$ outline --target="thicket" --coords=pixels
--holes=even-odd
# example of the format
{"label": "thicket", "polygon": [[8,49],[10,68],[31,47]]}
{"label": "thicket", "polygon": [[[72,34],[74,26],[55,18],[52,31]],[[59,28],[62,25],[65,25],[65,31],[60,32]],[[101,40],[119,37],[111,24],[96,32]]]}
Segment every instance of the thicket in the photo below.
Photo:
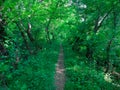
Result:
{"label": "thicket", "polygon": [[[40,1],[36,0],[3,0],[1,1],[0,2],[0,90],[54,90],[55,88],[54,84],[55,64],[58,58],[59,44],[57,41],[55,43],[55,37],[52,32],[54,30],[52,26],[55,17],[52,16],[57,6],[57,2],[56,1],[53,3],[45,1],[45,2]],[[47,7],[49,6],[46,5],[51,4],[52,6]]]}
{"label": "thicket", "polygon": [[119,90],[120,88],[120,84],[119,86],[120,80],[119,81],[120,75],[120,68],[119,64],[120,62],[119,57],[120,59],[119,50],[119,38],[120,38],[119,34],[120,30],[119,25],[120,22],[119,17],[120,14],[118,9],[120,6],[120,2],[117,0],[108,0],[110,1],[102,0],[103,1],[97,0],[91,0],[93,1],[85,0],[72,0],[74,1],[70,4],[74,7],[75,13],[70,15],[74,16],[74,20],[73,18],[68,20],[69,30],[70,30],[66,40],[65,43],[68,43],[68,46],[71,46],[72,51],[76,54],[71,56],[77,56],[72,59],[72,57],[70,58],[68,57],[72,54],[66,52],[66,71],[68,79],[66,86],[66,90],[68,89],[75,90],[79,89],[86,90]]}
{"label": "thicket", "polygon": [[[85,58],[86,57],[79,57],[76,53],[72,51],[71,47],[67,46],[64,52],[65,54],[65,66],[66,74],[67,78],[66,79],[65,90],[119,90],[120,88],[120,87],[116,85],[118,84],[114,84],[112,83],[114,79],[111,78],[110,74],[105,75],[105,73],[101,70],[97,70],[94,63],[92,64],[88,64],[85,60],[84,62]],[[72,53],[69,53],[70,52]]]}
{"label": "thicket", "polygon": [[[120,34],[119,36],[120,30],[120,18],[119,20],[120,14],[120,1],[118,0],[73,0],[13,0],[1,0],[0,3],[0,84],[1,88],[5,89],[6,88],[14,90],[23,89],[27,89],[32,88],[30,89],[40,90],[44,89],[46,90],[55,88],[53,84],[54,80],[53,80],[55,69],[54,64],[56,63],[59,44],[61,43],[65,44],[65,54],[66,74],[69,80],[66,83],[66,90],[71,86],[71,88],[87,90],[92,89],[100,89],[107,90],[112,89],[119,90],[120,78],[120,48]],[[67,46],[70,50],[69,54],[67,51]],[[76,57],[67,57],[71,55]],[[91,84],[95,87],[92,88],[90,84]],[[108,77],[105,79],[106,75]],[[103,87],[108,85],[108,87]]]}

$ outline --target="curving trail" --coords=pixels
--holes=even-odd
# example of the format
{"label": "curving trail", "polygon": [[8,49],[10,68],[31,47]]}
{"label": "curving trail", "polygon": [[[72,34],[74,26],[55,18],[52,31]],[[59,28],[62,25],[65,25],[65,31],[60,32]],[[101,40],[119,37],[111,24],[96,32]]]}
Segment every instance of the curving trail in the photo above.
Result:
{"label": "curving trail", "polygon": [[57,64],[56,65],[56,69],[55,80],[56,90],[64,90],[65,79],[65,75],[64,70],[65,72],[64,65],[64,59],[63,48],[64,47],[60,46],[60,51]]}

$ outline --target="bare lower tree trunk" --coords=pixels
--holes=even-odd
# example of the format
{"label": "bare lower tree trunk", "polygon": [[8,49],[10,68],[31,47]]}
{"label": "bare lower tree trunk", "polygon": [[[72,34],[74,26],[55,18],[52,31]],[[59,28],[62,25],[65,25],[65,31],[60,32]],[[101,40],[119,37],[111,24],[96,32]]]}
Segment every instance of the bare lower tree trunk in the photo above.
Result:
{"label": "bare lower tree trunk", "polygon": [[112,64],[110,60],[110,51],[113,40],[114,42],[116,28],[117,22],[116,24],[117,19],[117,15],[115,11],[113,11],[113,17],[114,15],[113,22],[113,26],[114,32],[112,38],[110,39],[106,48],[106,72],[105,70],[106,73],[112,70],[113,65]]}
{"label": "bare lower tree trunk", "polygon": [[21,28],[20,23],[16,22],[15,22],[20,32],[24,42],[27,50],[30,52],[28,53],[31,53],[30,49],[27,38],[26,37],[25,33]]}
{"label": "bare lower tree trunk", "polygon": [[106,69],[105,73],[107,73],[110,69],[112,66],[111,62],[110,61],[110,51],[112,43],[114,39],[114,34],[113,36],[109,42],[108,43],[106,50],[106,60],[105,65],[106,63]]}
{"label": "bare lower tree trunk", "polygon": [[2,55],[6,55],[7,53],[7,51],[4,46],[4,43],[6,39],[5,36],[7,36],[6,31],[5,33],[5,28],[4,27],[6,26],[6,22],[4,18],[3,17],[3,11],[2,13],[3,4],[5,0],[2,0],[0,4],[0,54]]}
{"label": "bare lower tree trunk", "polygon": [[47,35],[46,36],[48,42],[51,43],[50,36],[49,28],[52,20],[51,16],[50,18],[45,29]]}
{"label": "bare lower tree trunk", "polygon": [[28,25],[27,34],[31,42],[35,41],[34,40],[34,38],[31,32],[31,24],[29,22]]}

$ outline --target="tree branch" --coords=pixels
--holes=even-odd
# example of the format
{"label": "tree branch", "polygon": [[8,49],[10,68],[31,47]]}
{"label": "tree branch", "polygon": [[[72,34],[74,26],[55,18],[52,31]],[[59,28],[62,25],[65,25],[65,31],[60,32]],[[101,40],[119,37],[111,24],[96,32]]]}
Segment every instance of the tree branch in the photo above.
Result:
{"label": "tree branch", "polygon": [[100,17],[99,15],[98,18],[96,20],[94,28],[94,32],[96,33],[102,25],[104,21],[109,15],[113,9],[113,6],[108,12],[103,15],[105,16]]}
{"label": "tree branch", "polygon": [[35,41],[34,40],[34,39],[31,32],[31,27],[32,27],[30,23],[28,23],[28,25],[27,34],[31,42]]}

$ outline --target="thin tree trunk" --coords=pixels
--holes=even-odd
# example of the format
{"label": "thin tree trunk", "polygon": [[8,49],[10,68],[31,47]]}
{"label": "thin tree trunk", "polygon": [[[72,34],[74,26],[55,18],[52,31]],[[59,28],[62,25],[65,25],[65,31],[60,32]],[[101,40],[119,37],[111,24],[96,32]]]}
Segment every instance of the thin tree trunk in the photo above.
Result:
{"label": "thin tree trunk", "polygon": [[110,51],[113,40],[114,42],[116,28],[117,22],[116,24],[117,19],[117,15],[115,11],[113,13],[114,18],[113,19],[113,23],[114,21],[113,26],[114,32],[112,37],[110,41],[108,43],[106,50],[106,69],[105,73],[110,72],[108,71],[112,70],[113,65],[111,64],[110,57]]}
{"label": "thin tree trunk", "polygon": [[52,18],[51,16],[48,22],[45,30],[47,35],[46,36],[48,42],[51,43],[50,36],[49,28],[52,20]]}
{"label": "thin tree trunk", "polygon": [[29,22],[28,25],[27,34],[31,42],[34,42],[34,38],[31,32],[31,24]]}
{"label": "thin tree trunk", "polygon": [[7,36],[7,35],[5,31],[6,21],[3,17],[2,7],[3,8],[4,7],[3,4],[5,0],[2,0],[0,4],[0,54],[2,55],[6,55],[8,53],[5,47],[4,48],[4,43],[6,39],[5,36]]}
{"label": "thin tree trunk", "polygon": [[21,23],[15,22],[20,32],[24,42],[27,50],[30,52],[28,53],[31,53],[27,39],[25,34],[23,30],[21,29],[20,24]]}

